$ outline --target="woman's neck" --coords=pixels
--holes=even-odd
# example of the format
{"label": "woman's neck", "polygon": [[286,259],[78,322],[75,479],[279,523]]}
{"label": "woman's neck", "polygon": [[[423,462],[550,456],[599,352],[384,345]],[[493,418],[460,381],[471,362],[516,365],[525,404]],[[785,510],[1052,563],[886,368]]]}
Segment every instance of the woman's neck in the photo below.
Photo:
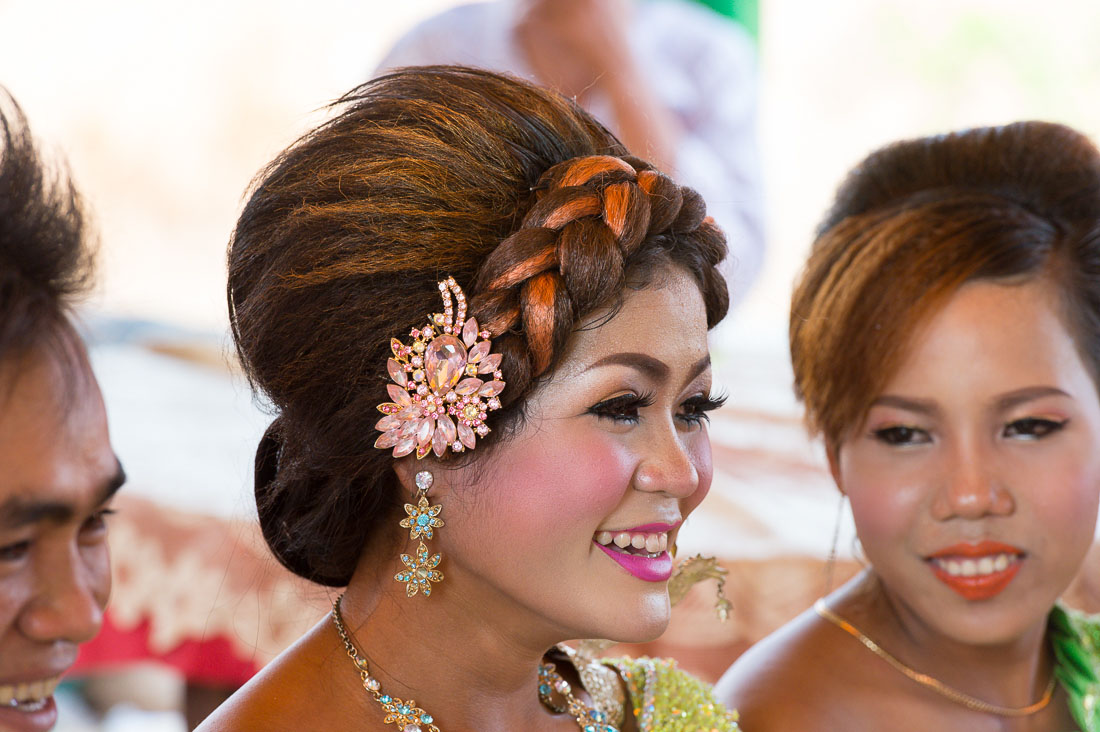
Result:
{"label": "woman's neck", "polygon": [[[363,562],[349,585],[341,605],[344,622],[361,655],[369,661],[371,674],[380,681],[383,693],[407,700],[411,697],[445,729],[529,729],[533,720],[545,715],[546,728],[551,728],[555,722],[539,701],[537,668],[545,652],[555,643],[568,637],[564,630],[555,632],[544,620],[494,592],[471,586],[474,580],[451,572],[429,597],[406,597],[403,585],[393,580],[397,565],[387,561]],[[347,663],[347,674],[354,675],[356,671],[350,659]]]}
{"label": "woman's neck", "polygon": [[828,601],[837,611],[885,650],[915,671],[926,674],[956,690],[997,706],[1022,707],[1031,704],[1041,697],[1049,684],[1053,670],[1053,659],[1046,638],[1047,618],[1041,618],[1017,636],[999,643],[973,644],[949,637],[917,614],[899,597],[890,591],[872,571],[868,570],[832,596]]}

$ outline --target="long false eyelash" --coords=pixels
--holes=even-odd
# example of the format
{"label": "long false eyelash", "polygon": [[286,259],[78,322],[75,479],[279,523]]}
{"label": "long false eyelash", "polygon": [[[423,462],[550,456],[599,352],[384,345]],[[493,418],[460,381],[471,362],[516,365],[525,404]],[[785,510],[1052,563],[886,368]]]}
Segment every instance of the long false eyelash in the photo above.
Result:
{"label": "long false eyelash", "polygon": [[640,394],[629,393],[605,400],[589,408],[588,412],[598,417],[629,421],[637,420],[637,411],[653,405],[657,399],[654,392],[645,392]]}
{"label": "long false eyelash", "polygon": [[709,421],[709,417],[708,413],[722,407],[728,399],[728,395],[723,393],[715,395],[700,395],[690,398],[683,403],[683,407],[689,412],[682,416],[690,421],[696,422]]}

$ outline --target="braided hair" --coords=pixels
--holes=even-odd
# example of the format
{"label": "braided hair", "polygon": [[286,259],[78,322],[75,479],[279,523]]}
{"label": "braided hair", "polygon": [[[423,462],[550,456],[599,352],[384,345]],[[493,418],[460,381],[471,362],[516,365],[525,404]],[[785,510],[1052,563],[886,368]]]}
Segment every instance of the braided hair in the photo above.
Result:
{"label": "braided hair", "polygon": [[261,528],[275,555],[296,574],[333,587],[347,583],[370,536],[402,503],[390,453],[372,447],[378,403],[388,401],[386,365],[390,337],[403,335],[437,305],[436,282],[451,274],[465,288],[471,314],[490,332],[508,382],[490,433],[473,452],[457,458],[475,462],[509,435],[539,378],[552,373],[572,332],[588,314],[618,306],[628,286],[642,286],[669,264],[684,268],[701,287],[710,327],[723,317],[729,304],[726,283],[716,267],[726,253],[724,236],[706,215],[701,197],[629,154],[609,132],[575,104],[554,93],[507,76],[458,66],[402,69],[358,87],[335,104],[339,114],[292,145],[259,174],[230,242],[228,295],[233,333],[240,358],[254,386],[265,394],[278,414],[257,454],[256,496]]}

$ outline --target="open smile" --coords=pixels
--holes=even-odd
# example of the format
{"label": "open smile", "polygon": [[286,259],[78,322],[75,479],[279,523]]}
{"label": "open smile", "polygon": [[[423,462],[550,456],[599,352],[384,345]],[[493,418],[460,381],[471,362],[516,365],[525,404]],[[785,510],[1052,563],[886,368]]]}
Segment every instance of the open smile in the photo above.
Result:
{"label": "open smile", "polygon": [[60,681],[60,675],[33,681],[4,684],[0,684],[0,728],[23,732],[38,732],[52,728],[56,722],[57,712],[53,698],[53,694]]}
{"label": "open smile", "polygon": [[672,560],[667,551],[670,532],[679,526],[675,524],[648,524],[630,529],[613,531],[606,530],[597,532],[593,539],[596,546],[633,576],[648,582],[664,582],[671,576],[673,568]]}
{"label": "open smile", "polygon": [[1017,575],[1027,555],[1021,548],[988,540],[976,544],[962,543],[943,548],[927,558],[930,567],[937,578],[958,594],[968,600],[975,601],[988,600],[1001,593]]}

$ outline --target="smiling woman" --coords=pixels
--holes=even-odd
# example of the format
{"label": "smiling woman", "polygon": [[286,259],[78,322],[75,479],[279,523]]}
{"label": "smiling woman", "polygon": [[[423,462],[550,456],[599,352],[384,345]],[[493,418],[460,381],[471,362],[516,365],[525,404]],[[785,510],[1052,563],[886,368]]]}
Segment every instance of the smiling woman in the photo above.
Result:
{"label": "smiling woman", "polygon": [[392,724],[403,730],[551,730],[737,729],[707,687],[659,661],[597,663],[556,645],[570,638],[653,639],[669,622],[670,555],[680,524],[705,496],[712,476],[705,414],[721,402],[712,398],[707,333],[728,308],[725,282],[716,268],[726,249],[699,196],[632,156],[598,122],[557,94],[499,75],[454,66],[396,71],[354,90],[338,103],[335,119],[302,138],[262,172],[238,223],[230,248],[229,300],[236,346],[254,384],[280,412],[257,452],[256,496],[263,533],[280,562],[307,579],[346,590],[325,619],[206,721],[203,730],[277,728],[319,730]]}
{"label": "smiling woman", "polygon": [[820,231],[804,276],[793,297],[790,339],[797,389],[806,402],[809,424],[824,434],[832,476],[849,501],[868,566],[862,574],[751,650],[731,668],[720,684],[723,697],[739,705],[751,729],[859,730],[893,728],[900,717],[913,729],[1099,730],[1100,624],[1056,604],[1080,568],[1094,535],[1100,492],[1100,154],[1086,138],[1060,125],[1030,122],[903,142],[873,153],[849,175]]}

